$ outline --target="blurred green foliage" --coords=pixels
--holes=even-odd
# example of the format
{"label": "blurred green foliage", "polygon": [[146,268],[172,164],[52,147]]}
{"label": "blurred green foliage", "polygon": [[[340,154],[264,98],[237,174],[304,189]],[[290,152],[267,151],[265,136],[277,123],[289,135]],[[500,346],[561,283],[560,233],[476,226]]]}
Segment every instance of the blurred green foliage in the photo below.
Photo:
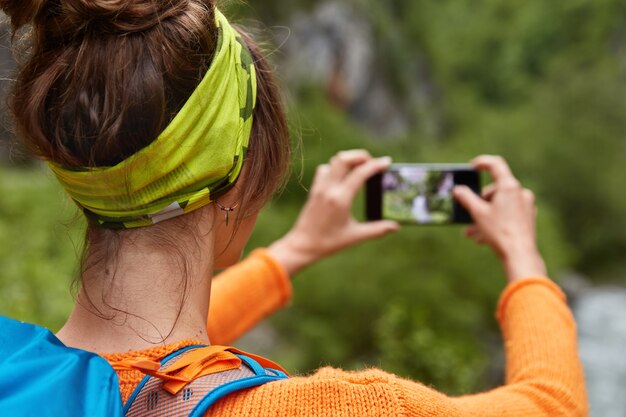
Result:
{"label": "blurred green foliage", "polygon": [[38,323],[57,330],[64,323],[71,309],[72,299],[69,290],[73,277],[81,242],[79,222],[74,221],[77,210],[73,207],[52,175],[45,171],[43,167],[0,168],[0,192],[3,197],[0,206],[0,287],[0,314],[26,321]]}
{"label": "blurred green foliage", "polygon": [[[328,103],[322,91],[313,87],[295,91],[291,111],[294,138],[301,137],[302,157],[295,157],[293,177],[282,195],[263,212],[249,248],[266,245],[286,232],[296,218],[317,164],[328,160],[338,150],[355,147],[367,148],[376,155],[390,154],[396,161],[463,162],[480,153],[504,154],[521,180],[537,192],[539,209],[539,244],[555,277],[568,270],[581,271],[596,281],[619,280],[626,274],[623,256],[626,250],[626,142],[623,136],[626,131],[626,4],[616,0],[574,0],[552,3],[536,0],[389,0],[352,0],[374,26],[381,60],[401,95],[407,81],[406,56],[421,55],[437,85],[449,127],[443,137],[431,137],[418,125],[406,136],[381,140],[373,137]],[[272,356],[295,372],[305,372],[326,364],[351,368],[375,366],[429,383],[450,393],[467,393],[498,383],[494,373],[502,363],[495,360],[501,353],[494,311],[498,296],[505,284],[497,260],[487,249],[476,247],[464,239],[460,227],[440,227],[407,227],[396,235],[358,246],[312,267],[295,279],[295,298],[291,307],[271,319],[280,336]],[[67,287],[74,273],[81,225],[64,226],[75,212],[50,178],[39,169],[4,169],[0,173],[0,313],[58,328],[72,306]],[[253,15],[269,24],[288,25],[289,16],[299,10],[312,8],[317,2],[294,0],[287,3],[249,0],[249,6],[234,5],[242,16]],[[354,210],[359,217],[363,210],[361,198]]]}

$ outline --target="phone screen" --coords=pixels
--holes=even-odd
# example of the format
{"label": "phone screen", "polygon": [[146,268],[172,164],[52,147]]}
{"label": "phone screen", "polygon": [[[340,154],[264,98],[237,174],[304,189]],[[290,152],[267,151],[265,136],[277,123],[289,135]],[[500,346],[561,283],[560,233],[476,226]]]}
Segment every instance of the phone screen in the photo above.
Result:
{"label": "phone screen", "polygon": [[480,195],[480,180],[478,172],[470,165],[444,164],[393,164],[388,171],[373,177],[367,182],[367,220],[389,219],[405,224],[436,224],[472,223],[471,216],[453,197],[452,192],[456,185],[466,185]]}

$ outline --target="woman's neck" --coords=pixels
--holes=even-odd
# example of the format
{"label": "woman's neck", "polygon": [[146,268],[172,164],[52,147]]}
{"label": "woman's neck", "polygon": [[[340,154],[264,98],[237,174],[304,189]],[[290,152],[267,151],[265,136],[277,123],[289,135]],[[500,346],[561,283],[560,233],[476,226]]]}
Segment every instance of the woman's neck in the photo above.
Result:
{"label": "woman's neck", "polygon": [[117,257],[110,262],[97,262],[87,269],[82,278],[82,287],[78,295],[75,307],[69,319],[57,335],[66,345],[99,353],[110,353],[144,349],[185,339],[196,339],[209,344],[206,328],[213,268],[213,233],[209,230],[192,237],[182,237],[183,241],[177,241],[176,247],[155,247],[154,242],[144,241],[140,238],[121,242]]}

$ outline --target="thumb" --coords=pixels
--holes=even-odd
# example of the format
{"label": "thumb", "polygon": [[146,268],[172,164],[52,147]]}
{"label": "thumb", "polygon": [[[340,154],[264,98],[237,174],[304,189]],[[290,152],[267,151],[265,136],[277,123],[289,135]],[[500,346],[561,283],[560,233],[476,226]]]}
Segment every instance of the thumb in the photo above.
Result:
{"label": "thumb", "polygon": [[378,238],[382,237],[390,233],[396,232],[400,229],[400,225],[397,222],[388,220],[384,220],[375,222],[357,223],[354,234],[356,241],[361,241]]}
{"label": "thumb", "polygon": [[473,218],[487,211],[489,206],[488,203],[475,193],[467,186],[456,186],[453,192],[455,199],[470,213]]}

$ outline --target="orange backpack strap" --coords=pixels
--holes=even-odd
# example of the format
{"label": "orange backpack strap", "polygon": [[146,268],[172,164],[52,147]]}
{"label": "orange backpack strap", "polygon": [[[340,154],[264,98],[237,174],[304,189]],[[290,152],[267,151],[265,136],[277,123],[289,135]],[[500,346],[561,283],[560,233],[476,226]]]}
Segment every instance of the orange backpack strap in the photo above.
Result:
{"label": "orange backpack strap", "polygon": [[231,347],[225,348],[230,352],[241,355],[245,355],[245,356],[253,359],[257,362],[263,367],[278,370],[286,374],[288,373],[281,366],[274,362],[270,360],[260,356],[256,355]]}
{"label": "orange backpack strap", "polygon": [[284,379],[288,377],[285,371],[277,364],[260,356],[249,354],[234,348],[222,346],[193,346],[179,350],[165,358],[161,363],[142,358],[112,364],[116,370],[133,369],[143,371],[146,375],[125,405],[124,410],[126,416],[139,417],[147,416],[166,410],[168,416],[188,416],[201,417],[208,408],[218,399],[235,391],[260,385],[265,383]]}

